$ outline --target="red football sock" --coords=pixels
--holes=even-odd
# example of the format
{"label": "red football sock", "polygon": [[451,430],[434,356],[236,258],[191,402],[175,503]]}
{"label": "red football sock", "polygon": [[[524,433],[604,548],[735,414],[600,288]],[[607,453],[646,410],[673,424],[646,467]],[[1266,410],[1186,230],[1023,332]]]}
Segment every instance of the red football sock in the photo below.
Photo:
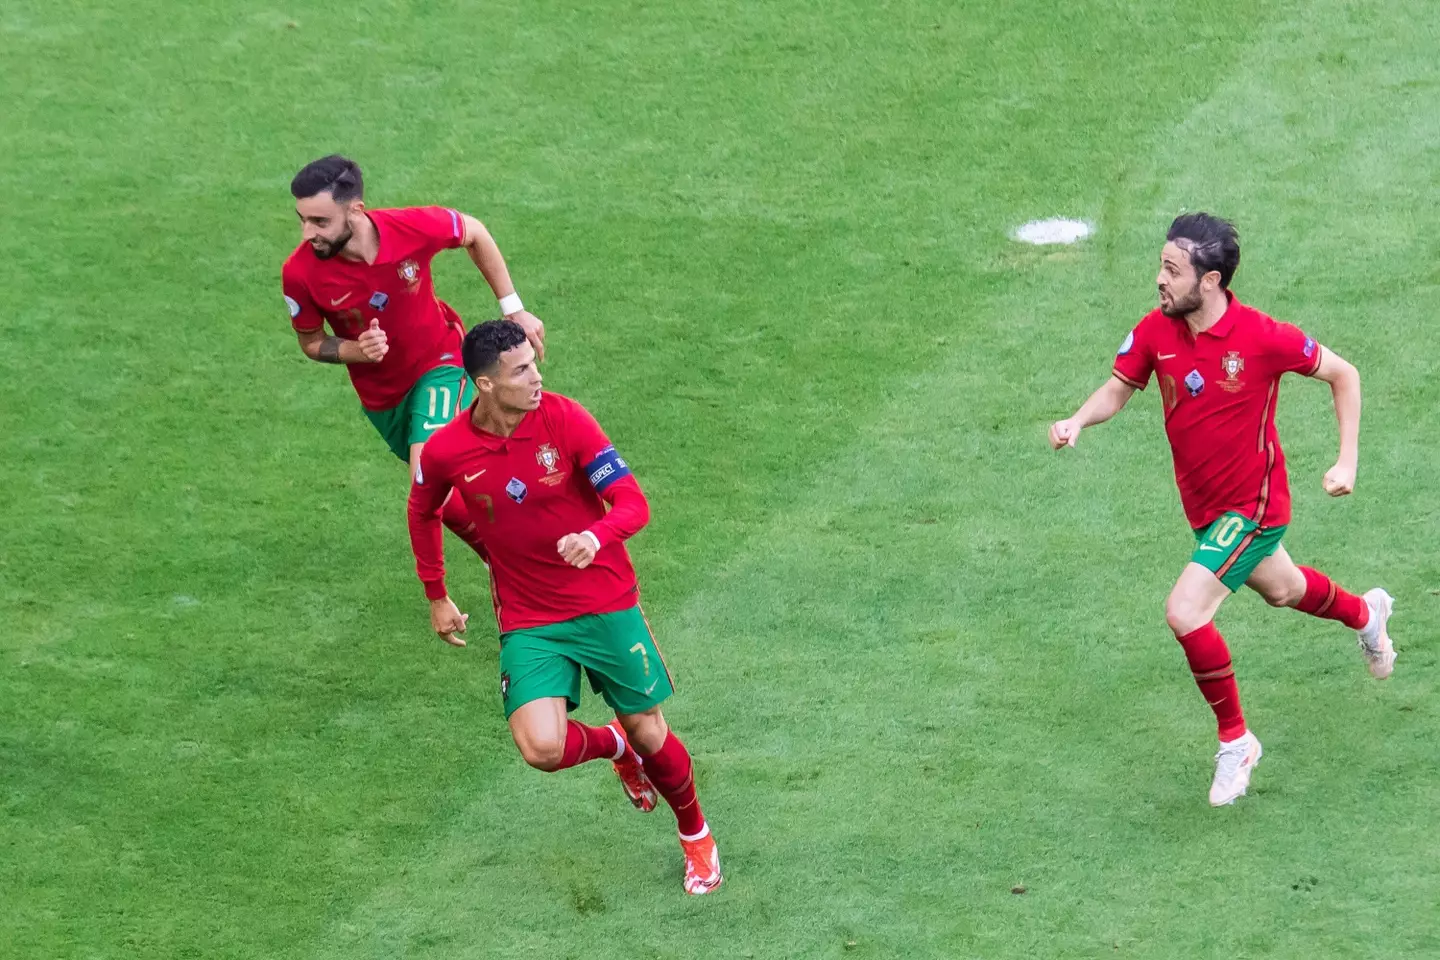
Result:
{"label": "red football sock", "polygon": [[1323,573],[1308,567],[1299,567],[1306,581],[1305,595],[1295,606],[1299,611],[1321,618],[1336,620],[1355,630],[1362,630],[1369,622],[1369,607],[1364,598],[1350,593],[1342,589]]}
{"label": "red football sock", "polygon": [[617,752],[617,739],[615,733],[607,727],[591,727],[572,720],[567,720],[566,736],[561,763],[557,770],[564,769],[594,760],[613,758]]}
{"label": "red football sock", "polygon": [[1216,715],[1220,741],[1227,742],[1236,739],[1244,734],[1247,728],[1243,716],[1229,650],[1221,634],[1211,622],[1188,634],[1177,638],[1184,651],[1198,687]]}
{"label": "red football sock", "polygon": [[442,510],[442,523],[469,546],[488,563],[488,556],[478,535],[478,527],[473,520],[458,491],[452,490],[451,494],[444,503]]}
{"label": "red football sock", "polygon": [[690,755],[681,741],[671,731],[659,751],[649,756],[642,756],[643,767],[650,780],[674,811],[680,834],[687,838],[696,838],[705,832],[706,824],[698,800],[693,781],[693,767]]}

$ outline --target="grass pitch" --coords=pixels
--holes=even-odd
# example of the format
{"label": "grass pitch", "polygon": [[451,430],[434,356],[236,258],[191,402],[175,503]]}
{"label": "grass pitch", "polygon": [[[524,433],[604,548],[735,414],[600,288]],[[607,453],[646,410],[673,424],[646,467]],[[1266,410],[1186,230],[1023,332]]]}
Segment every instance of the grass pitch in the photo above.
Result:
{"label": "grass pitch", "polygon": [[[1078,2],[655,4],[300,2],[278,9],[215,4],[11,1],[0,13],[0,179],[5,346],[0,362],[0,955],[28,958],[1421,957],[1440,955],[1436,652],[1440,581],[1431,418],[1440,401],[1433,348],[1439,76],[1432,5],[1418,0],[1291,0],[1263,5]],[[452,588],[475,616],[467,651],[430,639],[403,532],[404,473],[365,424],[342,373],[303,360],[285,323],[277,271],[297,238],[286,183],[302,162],[335,149],[363,163],[371,205],[442,202],[481,216],[497,235],[525,300],[550,326],[549,383],[595,410],[652,496],[654,522],[633,544],[649,611],[681,689],[667,713],[690,745],[730,879],[716,897],[684,899],[669,815],[634,816],[600,765],[545,778],[518,761],[502,724],[481,569],[456,551]],[[1203,207],[1237,219],[1245,245],[1236,291],[1358,363],[1366,386],[1360,485],[1350,501],[1328,501],[1318,484],[1336,449],[1326,390],[1298,379],[1282,390],[1281,425],[1297,497],[1289,549],[1358,591],[1380,582],[1396,596],[1397,675],[1370,682],[1348,632],[1238,596],[1222,612],[1251,722],[1267,748],[1249,797],[1230,810],[1206,807],[1213,725],[1164,626],[1160,604],[1189,550],[1153,395],[1057,456],[1042,432],[1106,376],[1113,347],[1151,304],[1155,254],[1172,215]],[[1030,249],[1008,239],[1019,223],[1053,214],[1090,220],[1098,233],[1076,247]],[[439,291],[474,323],[494,302],[461,254],[436,261]]]}

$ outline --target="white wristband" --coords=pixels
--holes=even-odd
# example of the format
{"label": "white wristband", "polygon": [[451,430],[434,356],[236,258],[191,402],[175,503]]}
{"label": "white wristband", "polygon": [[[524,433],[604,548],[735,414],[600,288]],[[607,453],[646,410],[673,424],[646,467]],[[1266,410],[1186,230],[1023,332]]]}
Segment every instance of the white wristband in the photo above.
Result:
{"label": "white wristband", "polygon": [[597,535],[589,530],[581,531],[581,535],[589,538],[592,542],[594,546],[594,550],[598,553],[601,548],[601,544]]}
{"label": "white wristband", "polygon": [[502,315],[507,317],[524,309],[522,302],[517,293],[512,293],[500,298],[498,302],[500,311]]}

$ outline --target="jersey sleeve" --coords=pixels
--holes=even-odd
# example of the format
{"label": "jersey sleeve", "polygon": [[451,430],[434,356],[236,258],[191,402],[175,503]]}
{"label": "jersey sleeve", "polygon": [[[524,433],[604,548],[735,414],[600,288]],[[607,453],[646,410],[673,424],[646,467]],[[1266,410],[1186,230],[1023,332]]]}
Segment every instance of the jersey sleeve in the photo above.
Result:
{"label": "jersey sleeve", "polygon": [[464,242],[464,224],[461,215],[454,209],[437,206],[423,207],[407,208],[401,211],[401,216],[407,227],[424,240],[426,247],[433,251],[458,248]]}
{"label": "jersey sleeve", "polygon": [[443,598],[446,594],[443,548],[443,529],[441,513],[446,500],[451,493],[452,485],[444,475],[435,455],[431,450],[432,444],[428,442],[421,450],[419,469],[412,483],[407,508],[407,517],[412,549],[416,563],[417,575],[424,587],[427,598],[433,600]]}
{"label": "jersey sleeve", "polygon": [[590,484],[610,508],[604,517],[588,529],[602,548],[609,543],[626,540],[645,526],[649,519],[648,501],[626,462],[619,454],[593,416],[580,404],[572,403],[566,412],[566,428],[567,448]]}
{"label": "jersey sleeve", "polygon": [[323,316],[314,302],[298,270],[287,262],[282,269],[282,291],[293,329],[298,332],[311,332],[322,329],[325,321]]}
{"label": "jersey sleeve", "polygon": [[1322,347],[1297,326],[1277,321],[1270,332],[1266,352],[1276,376],[1288,372],[1311,376],[1317,371],[1321,362]]}
{"label": "jersey sleeve", "polygon": [[1112,372],[1121,381],[1137,389],[1144,390],[1153,372],[1154,358],[1149,340],[1147,324],[1142,320],[1123,340],[1117,352]]}

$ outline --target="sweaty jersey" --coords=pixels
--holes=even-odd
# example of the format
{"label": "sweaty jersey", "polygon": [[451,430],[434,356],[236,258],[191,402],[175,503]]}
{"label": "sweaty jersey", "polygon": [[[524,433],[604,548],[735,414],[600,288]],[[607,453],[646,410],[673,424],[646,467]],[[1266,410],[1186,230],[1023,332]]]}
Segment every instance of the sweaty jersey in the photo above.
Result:
{"label": "sweaty jersey", "polygon": [[[638,603],[638,584],[624,541],[648,522],[648,504],[635,478],[591,414],[575,400],[544,391],[539,408],[526,414],[510,437],[504,437],[479,429],[468,410],[431,436],[421,451],[420,469],[410,493],[408,516],[418,575],[430,600],[446,596],[440,512],[449,495],[462,497],[490,559],[493,600],[501,632],[557,623],[584,615],[621,611]],[[556,549],[563,536],[589,531],[601,545],[592,562],[583,571],[568,564]]]}
{"label": "sweaty jersey", "polygon": [[1190,527],[1203,528],[1228,511],[1237,511],[1263,527],[1282,526],[1290,522],[1291,502],[1284,457],[1274,422],[1280,377],[1290,371],[1312,376],[1319,368],[1323,348],[1297,327],[1277,321],[1227,294],[1229,305],[1217,324],[1195,336],[1183,318],[1171,318],[1156,310],[1147,315],[1122,343],[1112,372],[1125,383],[1143,390],[1153,373],[1159,383],[1167,433],[1172,450],[1176,480]]}
{"label": "sweaty jersey", "polygon": [[319,331],[327,321],[335,336],[355,340],[375,318],[387,335],[389,350],[381,362],[345,365],[362,405],[372,412],[396,407],[421,375],[439,365],[459,366],[463,328],[457,313],[435,296],[430,267],[432,257],[439,251],[463,244],[464,224],[458,212],[441,206],[366,211],[379,236],[379,251],[373,265],[339,256],[322,261],[306,241],[299,244],[282,268],[282,289],[295,331]]}

